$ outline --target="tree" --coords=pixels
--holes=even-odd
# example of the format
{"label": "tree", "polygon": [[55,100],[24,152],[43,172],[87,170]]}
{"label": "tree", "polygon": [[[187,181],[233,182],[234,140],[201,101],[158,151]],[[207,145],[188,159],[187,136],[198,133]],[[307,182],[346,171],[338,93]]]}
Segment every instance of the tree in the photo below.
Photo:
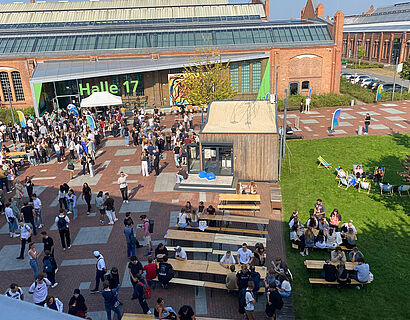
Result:
{"label": "tree", "polygon": [[403,64],[403,68],[401,72],[400,73],[400,77],[403,79],[410,80],[410,58],[405,62]]}
{"label": "tree", "polygon": [[399,172],[398,174],[403,177],[403,180],[407,182],[410,182],[410,155],[407,155],[407,158],[403,161],[402,166],[405,170],[404,172]]}
{"label": "tree", "polygon": [[363,58],[365,54],[365,50],[363,44],[361,44],[358,49],[357,54],[357,59],[359,59],[359,65],[360,67],[361,59]]}
{"label": "tree", "polygon": [[211,48],[205,49],[196,49],[199,54],[192,57],[189,66],[184,67],[183,89],[184,97],[189,104],[201,106],[207,105],[213,101],[232,99],[238,92],[237,88],[231,83],[230,74],[229,62],[223,64],[220,52]]}

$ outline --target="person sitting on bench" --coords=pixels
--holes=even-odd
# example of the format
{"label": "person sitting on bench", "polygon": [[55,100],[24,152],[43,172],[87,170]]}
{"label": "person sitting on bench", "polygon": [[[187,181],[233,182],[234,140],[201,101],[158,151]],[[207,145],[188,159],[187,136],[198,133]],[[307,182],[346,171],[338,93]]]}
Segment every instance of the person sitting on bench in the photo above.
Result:
{"label": "person sitting on bench", "polygon": [[247,244],[245,243],[243,243],[241,248],[239,248],[237,252],[237,256],[238,264],[246,264],[244,265],[252,264],[254,257],[252,251],[247,248]]}
{"label": "person sitting on bench", "polygon": [[318,224],[318,229],[321,230],[326,231],[329,227],[329,223],[328,223],[326,218],[324,217],[322,218],[321,218]]}
{"label": "person sitting on bench", "polygon": [[308,228],[317,229],[318,225],[318,221],[315,216],[312,215],[308,220],[306,224],[306,225]]}
{"label": "person sitting on bench", "polygon": [[331,261],[334,262],[346,262],[346,256],[344,252],[342,251],[341,247],[336,247],[336,249],[331,251]]}
{"label": "person sitting on bench", "polygon": [[327,258],[325,259],[325,263],[323,266],[323,270],[321,274],[324,279],[329,282],[333,282],[337,280],[337,270],[335,266],[331,263],[329,258]]}
{"label": "person sitting on bench", "polygon": [[232,291],[237,289],[237,278],[235,270],[235,265],[233,264],[229,266],[230,272],[227,274],[225,282],[226,286],[228,290],[228,293],[231,293]]}
{"label": "person sitting on bench", "polygon": [[167,262],[168,261],[168,257],[166,255],[163,259],[163,262],[160,262],[157,271],[158,277],[158,281],[162,284],[163,288],[167,288],[169,282],[174,276],[174,271],[172,265]]}
{"label": "person sitting on bench", "polygon": [[351,282],[350,278],[349,277],[347,269],[346,271],[345,263],[341,261],[337,267],[337,281],[338,283],[337,288],[339,291],[347,284]]}
{"label": "person sitting on bench", "polygon": [[359,257],[360,258],[364,259],[364,255],[359,251],[357,247],[354,247],[352,251],[350,252],[349,253],[349,261],[354,262],[358,262]]}
{"label": "person sitting on bench", "polygon": [[322,230],[320,230],[319,233],[316,238],[315,246],[320,249],[325,249],[326,247],[326,239]]}
{"label": "person sitting on bench", "polygon": [[[357,271],[350,274],[350,278],[357,280],[359,282],[363,283],[367,283],[369,280],[369,265],[366,263],[365,263],[363,258],[358,258],[357,261],[358,263],[359,264],[353,267],[353,271]],[[360,290],[360,286],[357,286],[356,289]]]}
{"label": "person sitting on bench", "polygon": [[231,251],[228,250],[222,257],[220,261],[219,262],[220,265],[227,268],[227,269],[231,269],[229,268],[231,267],[223,265],[226,264],[236,264],[236,262],[231,252]]}
{"label": "person sitting on bench", "polygon": [[[298,211],[296,210],[295,209],[292,213],[292,214],[289,220],[289,225],[290,223],[294,218],[298,217]],[[291,227],[290,224],[289,227]]]}
{"label": "person sitting on bench", "polygon": [[187,255],[185,251],[181,246],[177,246],[175,249],[175,259],[180,261],[184,261],[188,260],[187,257]]}
{"label": "person sitting on bench", "polygon": [[278,279],[276,282],[279,292],[282,297],[289,297],[291,294],[291,285],[288,278],[284,274],[280,274]]}

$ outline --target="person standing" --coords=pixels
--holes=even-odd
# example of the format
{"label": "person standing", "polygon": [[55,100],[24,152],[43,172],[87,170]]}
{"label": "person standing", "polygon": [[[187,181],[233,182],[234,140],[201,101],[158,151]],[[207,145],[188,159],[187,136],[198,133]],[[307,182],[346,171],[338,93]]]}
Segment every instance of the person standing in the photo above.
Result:
{"label": "person standing", "polygon": [[139,262],[136,256],[131,256],[130,261],[128,265],[128,269],[131,282],[134,289],[138,281],[137,275],[142,275],[143,269],[141,262]]}
{"label": "person standing", "polygon": [[50,255],[53,256],[54,256],[54,243],[53,239],[49,236],[48,235],[46,231],[42,231],[41,233],[42,241],[44,245],[43,251],[50,251]]}
{"label": "person standing", "polygon": [[300,104],[299,112],[302,113],[303,113],[304,105],[304,101],[302,97]]}
{"label": "person standing", "polygon": [[160,170],[159,166],[160,162],[160,153],[156,150],[153,151],[154,155],[154,164],[155,176],[158,176],[160,174]]}
{"label": "person standing", "polygon": [[35,244],[32,242],[30,242],[29,245],[29,249],[28,254],[30,259],[29,262],[30,266],[33,270],[33,276],[35,282],[37,276],[38,270],[38,259],[39,251],[35,248]]}
{"label": "person standing", "polygon": [[151,255],[153,250],[152,247],[152,241],[150,229],[150,221],[146,215],[141,215],[140,218],[142,220],[144,232],[144,239],[147,246],[147,254],[143,255],[145,256],[149,256]]}
{"label": "person standing", "polygon": [[24,220],[25,223],[29,223],[32,225],[33,231],[33,235],[37,235],[36,227],[35,222],[35,216],[36,216],[34,208],[26,201],[21,209],[21,219],[25,219]]}
{"label": "person standing", "polygon": [[254,287],[254,283],[253,281],[249,281],[247,286],[245,296],[245,300],[246,304],[244,309],[245,309],[246,318],[249,320],[255,320],[254,312],[254,308],[255,300],[253,291]]}
{"label": "person standing", "polygon": [[20,236],[21,242],[20,255],[15,259],[24,259],[25,246],[27,242],[31,242],[32,229],[26,224],[22,221],[24,220],[20,220],[19,224]]}
{"label": "person standing", "polygon": [[89,183],[84,183],[83,186],[81,198],[84,199],[87,204],[87,215],[90,215],[91,207],[92,190],[91,189],[88,184]]}
{"label": "person standing", "polygon": [[107,316],[107,320],[111,320],[111,312],[113,311],[117,316],[117,320],[121,320],[120,301],[119,303],[118,296],[118,290],[116,289],[110,289],[109,286],[109,281],[105,280],[107,281],[103,281],[103,289],[101,292],[102,297],[103,296],[104,300],[104,304]]}
{"label": "person standing", "polygon": [[175,145],[173,153],[174,151],[174,159],[176,167],[179,167],[180,166],[179,162],[180,152],[180,147],[178,143],[176,144]]}
{"label": "person standing", "polygon": [[130,136],[129,130],[127,126],[124,126],[123,131],[124,136],[125,138],[125,142],[126,146],[129,146],[129,134]]}
{"label": "person standing", "polygon": [[149,176],[148,163],[148,158],[147,154],[145,150],[142,150],[141,155],[141,168],[142,176]]}
{"label": "person standing", "polygon": [[145,278],[143,278],[141,274],[137,274],[137,282],[135,287],[134,288],[132,299],[138,299],[141,307],[144,314],[153,314],[150,310],[146,300],[147,298],[145,294],[145,291],[148,286],[148,290],[149,289],[148,284]]}
{"label": "person standing", "polygon": [[371,117],[369,113],[366,113],[365,119],[364,122],[365,127],[364,134],[366,135],[368,134],[368,130],[370,125],[371,119]]}
{"label": "person standing", "polygon": [[25,185],[30,202],[32,201],[32,195],[33,193],[34,185],[31,180],[31,178],[27,176],[25,180]]}
{"label": "person standing", "polygon": [[94,169],[95,162],[92,156],[90,154],[88,155],[87,156],[87,160],[88,172],[89,170],[90,177],[94,177],[95,174]]}
{"label": "person standing", "polygon": [[104,275],[106,272],[106,266],[104,258],[102,254],[98,251],[94,251],[93,254],[96,259],[97,259],[96,268],[96,275],[95,279],[96,281],[95,288],[89,292],[94,293],[100,292],[99,291],[99,281],[104,282]]}
{"label": "person standing", "polygon": [[9,206],[11,206],[9,202],[7,202],[5,208],[5,216],[9,227],[10,237],[12,238],[19,237],[19,236],[16,232],[18,229],[17,219],[15,215],[14,214],[13,209]]}
{"label": "person standing", "polygon": [[265,310],[266,315],[269,320],[275,320],[276,318],[276,310],[280,310],[283,306],[283,301],[282,297],[277,290],[275,281],[271,281],[268,286],[267,297],[267,302]]}
{"label": "person standing", "polygon": [[48,286],[51,286],[51,282],[47,279],[41,274],[38,274],[35,281],[30,287],[29,290],[29,294],[33,294],[33,301],[35,304],[43,307],[46,302],[46,298],[48,294]]}
{"label": "person standing", "polygon": [[128,203],[128,195],[127,178],[129,176],[122,171],[120,172],[120,176],[118,179],[117,183],[119,184],[120,188],[121,196],[122,194],[123,203]]}
{"label": "person standing", "polygon": [[45,250],[45,255],[43,258],[43,272],[47,275],[47,279],[51,282],[52,286],[51,287],[53,288],[57,286],[58,284],[59,283],[55,281],[55,275],[57,268],[57,264],[54,258],[49,250]]}
{"label": "person standing", "polygon": [[132,221],[127,221],[123,231],[126,239],[127,251],[127,257],[129,258],[133,256],[135,256],[135,249],[137,241],[135,229],[134,230]]}
{"label": "person standing", "polygon": [[311,98],[307,97],[309,98],[306,98],[306,104],[305,113],[309,113],[310,112],[310,108]]}
{"label": "person standing", "polygon": [[100,219],[99,221],[101,225],[105,224],[105,212],[103,191],[99,191],[96,198],[95,199],[95,204],[98,211],[99,209],[100,215]]}
{"label": "person standing", "polygon": [[42,207],[42,203],[35,193],[33,193],[32,197],[33,201],[33,205],[36,216],[36,225],[40,230],[43,226],[42,211],[41,212]]}
{"label": "person standing", "polygon": [[77,197],[74,192],[71,188],[68,192],[67,198],[69,210],[68,213],[73,213],[73,219],[76,219],[78,215],[77,204]]}
{"label": "person standing", "polygon": [[55,222],[58,229],[63,249],[65,251],[68,246],[68,250],[69,249],[71,248],[71,243],[69,227],[70,220],[66,214],[65,213],[64,209],[60,209],[60,214],[56,217]]}
{"label": "person standing", "polygon": [[75,289],[73,295],[69,301],[69,307],[68,314],[70,314],[81,318],[85,318],[88,311],[87,305],[86,304],[85,299],[81,294],[80,289]]}
{"label": "person standing", "polygon": [[118,221],[118,220],[115,215],[114,199],[110,197],[109,193],[107,191],[105,194],[106,198],[103,204],[106,210],[106,213],[109,219],[109,223],[107,223],[111,225]]}

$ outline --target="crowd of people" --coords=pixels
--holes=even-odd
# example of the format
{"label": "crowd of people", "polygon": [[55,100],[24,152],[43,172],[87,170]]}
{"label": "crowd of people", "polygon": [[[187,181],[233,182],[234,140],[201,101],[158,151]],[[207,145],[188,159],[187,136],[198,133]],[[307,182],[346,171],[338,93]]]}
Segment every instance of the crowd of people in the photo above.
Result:
{"label": "crowd of people", "polygon": [[[371,276],[368,264],[364,262],[364,255],[357,247],[357,230],[352,220],[342,223],[342,217],[337,208],[334,209],[327,218],[325,207],[321,199],[317,199],[313,209],[313,213],[304,226],[300,221],[297,210],[294,210],[289,220],[290,236],[291,243],[298,247],[299,251],[302,256],[306,256],[314,249],[330,251],[330,257],[326,258],[322,273],[322,277],[329,282],[338,282],[337,288],[340,290],[353,279],[357,280],[361,283],[367,283]],[[347,261],[356,263],[351,272],[347,271],[345,264]],[[349,251],[348,261],[344,249]],[[355,288],[360,289],[360,285]]]}

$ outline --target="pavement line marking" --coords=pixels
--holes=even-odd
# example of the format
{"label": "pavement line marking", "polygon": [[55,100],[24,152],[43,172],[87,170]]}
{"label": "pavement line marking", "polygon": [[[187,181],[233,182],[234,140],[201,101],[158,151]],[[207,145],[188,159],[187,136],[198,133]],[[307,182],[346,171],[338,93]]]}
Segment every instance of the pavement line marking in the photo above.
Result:
{"label": "pavement line marking", "polygon": [[63,260],[61,264],[61,266],[68,266],[85,265],[89,265],[94,264],[96,263],[96,259],[75,259],[71,260]]}
{"label": "pavement line marking", "polygon": [[195,297],[195,310],[196,314],[208,314],[206,296],[206,292],[204,287],[197,287],[196,290],[197,291]]}
{"label": "pavement line marking", "polygon": [[46,180],[52,180],[56,179],[55,175],[54,177],[38,177],[32,178],[33,181]]}
{"label": "pavement line marking", "polygon": [[407,127],[403,125],[398,123],[395,123],[395,125],[401,127],[401,128],[405,128]]}
{"label": "pavement line marking", "polygon": [[[130,184],[134,183],[138,183],[138,180],[127,180],[127,183]],[[118,180],[116,180],[111,183],[113,184],[118,184]]]}
{"label": "pavement line marking", "polygon": [[101,169],[106,169],[110,163],[112,161],[110,160],[106,160],[102,166]]}
{"label": "pavement line marking", "polygon": [[48,169],[41,169],[40,172],[47,172]]}
{"label": "pavement line marking", "polygon": [[309,127],[305,127],[303,128],[309,132],[312,132],[313,130]]}

